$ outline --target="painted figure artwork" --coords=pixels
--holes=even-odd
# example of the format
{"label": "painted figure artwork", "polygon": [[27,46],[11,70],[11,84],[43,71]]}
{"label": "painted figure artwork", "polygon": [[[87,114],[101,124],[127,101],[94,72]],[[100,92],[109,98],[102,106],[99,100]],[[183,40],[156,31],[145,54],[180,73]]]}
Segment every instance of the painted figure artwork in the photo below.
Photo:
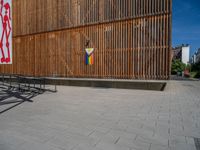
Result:
{"label": "painted figure artwork", "polygon": [[94,48],[87,48],[86,51],[85,62],[86,60],[86,65],[93,65],[94,63]]}
{"label": "painted figure artwork", "polygon": [[12,23],[11,14],[12,16],[11,8],[12,8],[11,4],[11,0],[0,0],[0,33],[0,39],[1,37],[0,46],[0,64],[12,64]]}

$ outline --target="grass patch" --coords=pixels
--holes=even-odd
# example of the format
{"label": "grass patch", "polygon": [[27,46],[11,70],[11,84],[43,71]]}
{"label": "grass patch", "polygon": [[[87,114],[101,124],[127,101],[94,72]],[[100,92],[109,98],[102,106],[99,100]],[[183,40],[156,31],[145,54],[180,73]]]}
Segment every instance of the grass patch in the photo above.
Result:
{"label": "grass patch", "polygon": [[193,78],[195,78],[195,77],[197,73],[198,72],[190,72],[190,76]]}
{"label": "grass patch", "polygon": [[191,79],[192,78],[200,78],[200,72],[190,72]]}

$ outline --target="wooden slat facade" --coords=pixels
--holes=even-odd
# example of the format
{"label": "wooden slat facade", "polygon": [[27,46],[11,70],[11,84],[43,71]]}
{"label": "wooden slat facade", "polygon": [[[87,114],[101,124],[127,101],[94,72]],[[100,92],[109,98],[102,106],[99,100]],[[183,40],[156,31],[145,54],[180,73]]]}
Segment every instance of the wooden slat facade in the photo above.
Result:
{"label": "wooden slat facade", "polygon": [[[171,18],[172,4],[171,0],[13,0],[13,65],[0,65],[0,71],[6,73],[42,76],[51,76],[56,75],[62,77],[79,77],[102,78],[137,79],[168,79],[170,72],[171,35]],[[94,65],[85,65],[85,48],[90,47],[95,49],[94,55],[95,55]]]}

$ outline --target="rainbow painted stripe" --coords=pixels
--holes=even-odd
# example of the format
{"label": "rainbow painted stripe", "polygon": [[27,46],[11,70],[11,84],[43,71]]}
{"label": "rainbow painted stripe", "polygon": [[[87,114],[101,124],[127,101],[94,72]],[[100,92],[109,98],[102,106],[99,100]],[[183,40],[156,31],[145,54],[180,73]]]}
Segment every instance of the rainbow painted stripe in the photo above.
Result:
{"label": "rainbow painted stripe", "polygon": [[94,48],[88,48],[84,51],[86,51],[85,59],[86,65],[93,65],[94,63]]}

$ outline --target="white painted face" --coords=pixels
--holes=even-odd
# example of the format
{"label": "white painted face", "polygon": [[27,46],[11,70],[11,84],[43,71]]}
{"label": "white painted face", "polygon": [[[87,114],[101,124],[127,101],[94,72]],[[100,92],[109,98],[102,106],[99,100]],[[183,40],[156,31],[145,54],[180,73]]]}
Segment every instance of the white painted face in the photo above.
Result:
{"label": "white painted face", "polygon": [[94,51],[94,48],[86,48],[86,52],[89,57]]}
{"label": "white painted face", "polygon": [[[0,64],[12,64],[12,0],[0,0],[0,33]],[[3,28],[3,23],[4,25],[5,28]],[[6,31],[5,29],[6,27]]]}

